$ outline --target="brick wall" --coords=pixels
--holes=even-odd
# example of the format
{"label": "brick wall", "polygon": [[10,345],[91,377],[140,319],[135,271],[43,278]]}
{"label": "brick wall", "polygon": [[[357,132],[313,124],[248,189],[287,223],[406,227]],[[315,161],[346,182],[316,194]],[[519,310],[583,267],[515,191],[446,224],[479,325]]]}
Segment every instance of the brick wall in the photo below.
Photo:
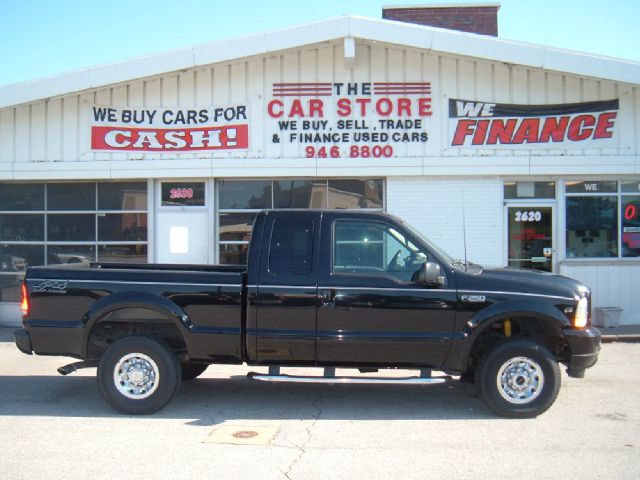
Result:
{"label": "brick wall", "polygon": [[497,15],[499,7],[498,3],[485,5],[474,5],[467,7],[411,7],[399,8],[389,7],[383,9],[383,19],[394,20],[473,33],[496,36],[498,35]]}
{"label": "brick wall", "polygon": [[468,259],[486,266],[496,266],[503,265],[503,222],[502,183],[500,179],[435,179],[408,177],[387,177],[387,212],[398,215],[416,228],[426,237],[455,258],[464,258],[463,221],[463,198]]}

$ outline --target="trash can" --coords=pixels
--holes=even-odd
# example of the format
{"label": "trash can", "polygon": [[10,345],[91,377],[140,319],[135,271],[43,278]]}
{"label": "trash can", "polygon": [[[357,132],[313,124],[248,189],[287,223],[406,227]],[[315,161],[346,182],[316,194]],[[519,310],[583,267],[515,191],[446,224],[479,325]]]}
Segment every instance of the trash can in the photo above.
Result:
{"label": "trash can", "polygon": [[600,327],[609,328],[618,326],[620,324],[620,320],[623,310],[622,308],[618,307],[598,307],[594,309],[594,315],[593,322],[595,326]]}

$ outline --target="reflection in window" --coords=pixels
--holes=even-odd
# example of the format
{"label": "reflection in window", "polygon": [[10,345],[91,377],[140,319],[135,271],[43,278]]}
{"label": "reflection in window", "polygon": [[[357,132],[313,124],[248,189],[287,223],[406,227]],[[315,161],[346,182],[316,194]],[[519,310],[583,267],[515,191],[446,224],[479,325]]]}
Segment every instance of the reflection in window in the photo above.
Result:
{"label": "reflection in window", "polygon": [[95,214],[51,214],[47,216],[47,241],[95,241]]}
{"label": "reflection in window", "polygon": [[[123,261],[147,262],[147,182],[81,183],[60,183],[0,183],[0,266],[5,265],[4,271],[0,268],[1,282],[12,276],[11,269],[48,264],[85,263],[108,259]],[[98,199],[98,209],[96,209],[96,191]]]}
{"label": "reflection in window", "polygon": [[225,180],[217,182],[218,202],[218,231],[219,261],[223,264],[244,264],[253,222],[259,210],[275,208],[322,208],[383,209],[383,179],[377,179],[330,179],[311,179],[307,180],[295,179],[263,180],[247,181]]}
{"label": "reflection in window", "polygon": [[147,217],[146,213],[108,213],[108,214],[98,214],[98,241],[134,241],[138,242],[147,240]]}
{"label": "reflection in window", "polygon": [[617,257],[618,238],[617,199],[613,196],[590,196],[586,197],[574,196],[567,196],[566,201],[566,220],[567,224],[566,243],[567,257]]}
{"label": "reflection in window", "polygon": [[219,239],[225,241],[249,241],[252,228],[257,213],[223,213],[219,215]]}
{"label": "reflection in window", "polygon": [[220,264],[239,265],[246,265],[247,261],[248,244],[220,244]]}
{"label": "reflection in window", "polygon": [[269,253],[269,272],[273,275],[302,275],[309,274],[312,269],[314,221],[302,221],[295,219],[279,218],[274,224]]}
{"label": "reflection in window", "polygon": [[427,258],[424,252],[420,251],[414,244],[392,227],[384,223],[358,220],[339,220],[335,222],[333,256],[333,272],[338,273],[348,273],[391,276],[403,282],[410,282]]}
{"label": "reflection in window", "polygon": [[19,214],[12,213],[8,214],[0,214],[0,241],[18,241],[44,241],[44,214],[31,214],[21,213]]}
{"label": "reflection in window", "polygon": [[47,184],[47,211],[65,211],[96,210],[95,183],[61,183],[59,184]]}
{"label": "reflection in window", "polygon": [[383,183],[381,179],[372,179],[370,180],[328,180],[328,208],[333,209],[358,209],[362,208],[383,209]]}
{"label": "reflection in window", "polygon": [[130,210],[147,211],[147,186],[146,182],[129,182],[125,183],[98,183],[98,210]]}
{"label": "reflection in window", "polygon": [[136,245],[98,245],[98,262],[133,263],[147,263],[147,244],[138,244]]}
{"label": "reflection in window", "polygon": [[272,181],[223,181],[218,182],[219,198],[219,209],[263,209],[272,208]]}
{"label": "reflection in window", "polygon": [[1,183],[0,184],[0,211],[44,211],[44,184]]}

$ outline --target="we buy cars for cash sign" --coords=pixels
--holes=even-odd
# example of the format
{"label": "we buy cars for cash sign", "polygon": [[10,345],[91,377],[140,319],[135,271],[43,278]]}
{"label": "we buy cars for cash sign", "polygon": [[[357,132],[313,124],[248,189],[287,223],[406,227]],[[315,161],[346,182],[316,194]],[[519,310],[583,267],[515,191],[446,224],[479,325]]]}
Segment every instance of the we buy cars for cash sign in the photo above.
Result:
{"label": "we buy cars for cash sign", "polygon": [[493,103],[454,99],[449,99],[449,129],[450,147],[466,148],[507,149],[520,149],[543,148],[547,149],[568,148],[608,148],[617,146],[617,139],[615,134],[619,103],[618,99],[603,101],[549,105],[520,105]]}
{"label": "we buy cars for cash sign", "polygon": [[247,107],[242,105],[220,107],[196,108],[130,108],[99,106],[92,106],[91,149],[99,151],[128,151],[170,153],[192,151],[208,151],[248,149],[248,132]]}

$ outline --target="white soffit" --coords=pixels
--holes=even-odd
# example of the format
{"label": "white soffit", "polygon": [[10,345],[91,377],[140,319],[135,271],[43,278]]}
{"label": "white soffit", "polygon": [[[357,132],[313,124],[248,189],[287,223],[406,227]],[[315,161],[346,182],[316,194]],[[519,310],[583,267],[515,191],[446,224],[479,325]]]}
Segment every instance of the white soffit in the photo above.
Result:
{"label": "white soffit", "polygon": [[0,87],[0,108],[12,106],[77,92],[200,66],[286,50],[308,45],[338,40],[349,37],[489,60],[499,62],[543,69],[631,84],[640,84],[640,63],[626,60],[501,39],[494,37],[467,33],[394,21],[372,19],[354,16],[346,16],[338,18],[203,44],[135,58],[120,62],[94,67]]}

